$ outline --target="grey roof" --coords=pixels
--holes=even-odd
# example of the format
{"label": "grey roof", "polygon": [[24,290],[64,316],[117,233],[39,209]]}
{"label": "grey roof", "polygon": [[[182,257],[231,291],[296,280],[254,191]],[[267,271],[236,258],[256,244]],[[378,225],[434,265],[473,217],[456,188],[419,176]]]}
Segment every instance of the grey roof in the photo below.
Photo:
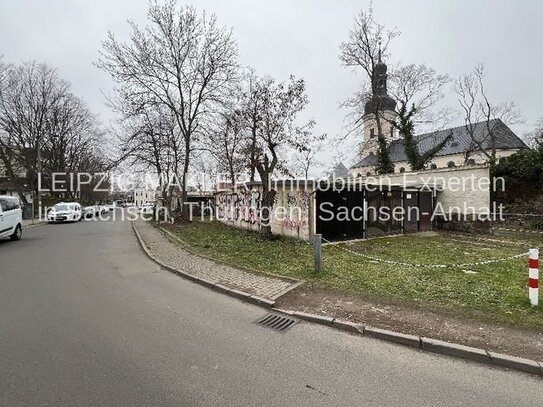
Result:
{"label": "grey roof", "polygon": [[339,162],[329,176],[329,178],[348,178],[349,176],[349,171],[345,165],[341,162]]}
{"label": "grey roof", "polygon": [[[452,132],[452,140],[435,156],[443,156],[462,153],[474,148],[471,137],[466,130],[466,125],[456,127],[419,135],[415,137],[418,143],[419,152],[424,153],[443,140]],[[494,119],[488,122],[488,126],[486,121],[474,124],[474,136],[478,143],[486,150],[491,149],[491,141],[488,135],[488,128],[495,134],[495,141],[496,149],[526,149],[528,147],[508,126],[499,119]],[[403,139],[391,141],[390,148],[390,156],[393,162],[403,161],[407,161]],[[373,154],[369,154],[351,168],[367,167],[377,165],[377,156]]]}

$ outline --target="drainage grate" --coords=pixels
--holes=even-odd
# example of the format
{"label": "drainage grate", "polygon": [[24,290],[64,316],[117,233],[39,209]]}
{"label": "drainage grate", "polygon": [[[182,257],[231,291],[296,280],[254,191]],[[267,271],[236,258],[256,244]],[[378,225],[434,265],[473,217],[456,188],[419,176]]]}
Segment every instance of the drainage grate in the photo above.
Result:
{"label": "drainage grate", "polygon": [[294,319],[290,318],[273,314],[268,314],[256,322],[259,325],[273,329],[280,332],[285,332],[298,322]]}

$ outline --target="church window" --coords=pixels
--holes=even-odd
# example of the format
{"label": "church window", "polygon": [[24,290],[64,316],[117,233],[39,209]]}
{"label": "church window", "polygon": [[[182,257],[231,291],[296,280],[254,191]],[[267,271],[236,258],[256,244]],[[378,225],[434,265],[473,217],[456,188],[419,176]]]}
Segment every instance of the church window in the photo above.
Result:
{"label": "church window", "polygon": [[374,128],[370,128],[370,138],[372,138],[376,135],[375,134]]}
{"label": "church window", "polygon": [[393,138],[394,136],[394,129],[392,126],[390,129],[390,137]]}

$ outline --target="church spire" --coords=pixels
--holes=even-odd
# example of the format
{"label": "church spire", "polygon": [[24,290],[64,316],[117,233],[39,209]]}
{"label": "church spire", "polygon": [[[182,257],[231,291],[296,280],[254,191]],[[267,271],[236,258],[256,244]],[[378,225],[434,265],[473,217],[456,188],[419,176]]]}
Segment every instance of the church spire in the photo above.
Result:
{"label": "church spire", "polygon": [[369,113],[374,114],[378,111],[385,111],[387,110],[394,111],[396,103],[387,93],[387,66],[382,59],[383,57],[382,44],[379,39],[378,46],[378,60],[373,68],[371,86],[372,84],[372,95],[365,105],[365,114]]}

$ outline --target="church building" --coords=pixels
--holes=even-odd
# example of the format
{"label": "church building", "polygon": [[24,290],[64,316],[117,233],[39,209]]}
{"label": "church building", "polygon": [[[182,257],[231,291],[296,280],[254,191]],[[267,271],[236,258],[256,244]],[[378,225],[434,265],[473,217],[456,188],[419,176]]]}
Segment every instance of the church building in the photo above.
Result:
{"label": "church building", "polygon": [[[445,139],[451,133],[453,138],[433,158],[427,165],[427,169],[451,168],[481,164],[486,164],[487,158],[481,150],[491,151],[491,133],[494,139],[497,158],[505,157],[528,147],[508,126],[499,119],[488,121],[473,124],[472,131],[469,132],[465,125],[415,136],[420,154],[426,152]],[[351,177],[359,177],[376,175],[376,167],[378,163],[379,134],[384,135],[389,146],[390,155],[396,173],[410,171],[410,167],[405,151],[403,140],[398,131],[392,124],[396,117],[396,101],[387,94],[387,67],[379,54],[379,60],[374,69],[372,81],[372,97],[365,103],[362,121],[363,127],[363,142],[361,150],[361,158],[350,170]]]}

